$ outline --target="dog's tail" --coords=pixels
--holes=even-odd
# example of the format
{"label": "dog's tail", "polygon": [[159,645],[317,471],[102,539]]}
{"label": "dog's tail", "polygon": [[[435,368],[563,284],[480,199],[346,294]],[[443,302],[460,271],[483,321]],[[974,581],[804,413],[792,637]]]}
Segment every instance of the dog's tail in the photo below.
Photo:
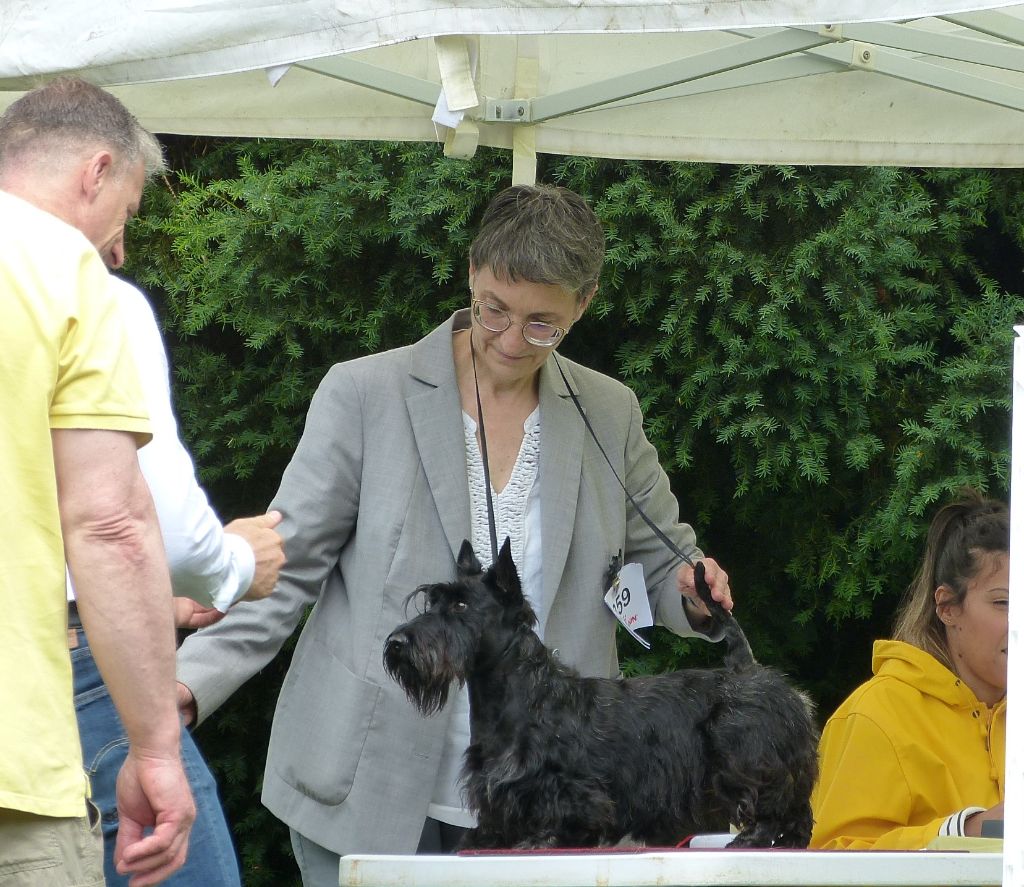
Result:
{"label": "dog's tail", "polygon": [[712,634],[721,633],[727,647],[724,659],[725,667],[734,670],[743,670],[757,664],[746,636],[731,613],[712,597],[710,589],[705,577],[705,570],[703,561],[698,561],[694,566],[694,580],[697,593],[710,612],[712,620]]}

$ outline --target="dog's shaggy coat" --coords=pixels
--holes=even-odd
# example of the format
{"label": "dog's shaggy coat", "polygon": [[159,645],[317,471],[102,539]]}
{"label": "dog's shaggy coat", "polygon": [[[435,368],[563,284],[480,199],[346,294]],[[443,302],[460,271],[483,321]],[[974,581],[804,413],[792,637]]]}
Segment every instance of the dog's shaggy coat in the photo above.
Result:
{"label": "dog's shaggy coat", "polygon": [[464,846],[479,848],[584,847],[614,844],[625,838],[657,846],[672,846],[694,832],[723,831],[730,822],[740,828],[733,847],[805,847],[812,827],[809,799],[817,770],[817,733],[807,701],[776,670],[758,665],[736,620],[711,598],[698,563],[698,589],[726,643],[725,667],[625,679],[585,678],[557,659],[533,632],[537,617],[524,597],[507,541],[493,566],[484,572],[468,541],[459,553],[457,581],[425,586],[415,592],[426,600],[426,612],[392,632],[385,645],[384,666],[424,715],[441,710],[453,682],[469,682],[472,740],[465,757],[465,798],[479,820]]}

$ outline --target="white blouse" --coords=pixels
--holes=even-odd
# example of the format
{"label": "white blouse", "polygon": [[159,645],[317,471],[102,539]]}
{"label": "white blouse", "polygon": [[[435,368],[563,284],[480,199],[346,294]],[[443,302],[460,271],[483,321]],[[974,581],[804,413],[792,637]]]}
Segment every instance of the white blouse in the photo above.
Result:
{"label": "white blouse", "polygon": [[[498,547],[509,537],[512,555],[518,570],[524,594],[539,613],[542,604],[541,529],[540,501],[536,483],[539,471],[540,414],[539,405],[524,422],[524,437],[509,481],[499,494],[492,491]],[[465,807],[460,792],[463,755],[470,741],[468,688],[463,687],[452,697],[453,711],[428,816],[450,824],[465,826],[475,826],[475,818]],[[467,414],[463,412],[471,517],[471,542],[478,559],[485,568],[491,564],[491,545],[483,461],[476,434],[477,423]]]}

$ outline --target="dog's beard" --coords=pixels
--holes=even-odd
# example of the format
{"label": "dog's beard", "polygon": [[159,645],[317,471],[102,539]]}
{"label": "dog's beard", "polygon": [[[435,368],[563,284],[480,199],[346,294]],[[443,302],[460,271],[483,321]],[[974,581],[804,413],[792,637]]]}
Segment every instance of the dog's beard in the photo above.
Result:
{"label": "dog's beard", "polygon": [[406,693],[409,699],[423,715],[429,716],[438,713],[447,702],[452,682],[457,681],[461,687],[465,679],[444,650],[433,647],[411,643],[400,647],[390,644],[385,650],[384,663],[386,671]]}

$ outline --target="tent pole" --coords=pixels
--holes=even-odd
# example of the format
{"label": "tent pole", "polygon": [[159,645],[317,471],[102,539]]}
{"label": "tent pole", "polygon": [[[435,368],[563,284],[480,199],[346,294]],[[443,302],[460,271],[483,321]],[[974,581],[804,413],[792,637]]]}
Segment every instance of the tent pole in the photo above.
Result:
{"label": "tent pole", "polygon": [[537,171],[535,140],[535,133],[533,127],[518,127],[514,130],[512,152],[513,161],[512,170],[512,184],[535,184]]}
{"label": "tent pole", "polygon": [[[512,125],[513,136],[512,151],[513,155],[512,184],[535,184],[537,175],[536,130],[532,125]],[[538,49],[536,37],[520,37],[517,41],[517,56],[515,74],[515,98],[532,98],[537,95],[539,76]]]}
{"label": "tent pole", "polygon": [[[1021,699],[1024,688],[1024,600],[1021,596],[1024,585],[1024,326],[1016,326],[1014,343],[1013,366],[1010,501],[1010,585],[1013,592],[1009,610],[1007,698]],[[1003,862],[1003,884],[1007,887],[1017,887],[1024,882],[1024,706],[1007,706],[1006,756],[1004,781],[1005,791]]]}

